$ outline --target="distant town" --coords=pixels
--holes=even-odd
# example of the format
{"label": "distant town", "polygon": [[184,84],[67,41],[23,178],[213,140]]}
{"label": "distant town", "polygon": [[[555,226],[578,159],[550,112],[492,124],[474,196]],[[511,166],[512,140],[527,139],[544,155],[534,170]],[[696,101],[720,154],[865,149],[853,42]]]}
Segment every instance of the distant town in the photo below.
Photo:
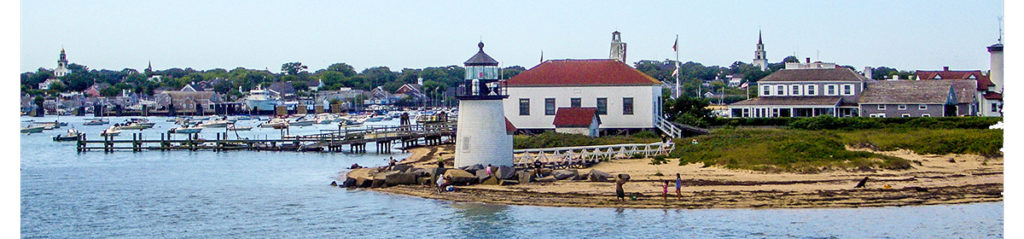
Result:
{"label": "distant town", "polygon": [[[1002,116],[1002,40],[986,48],[991,55],[991,69],[953,69],[949,66],[910,71],[881,66],[858,67],[789,56],[776,63],[769,63],[766,44],[758,33],[751,63],[737,61],[729,66],[707,66],[694,62],[640,60],[628,66],[625,43],[620,32],[614,32],[608,59],[543,59],[530,69],[520,66],[502,67],[495,73],[509,88],[510,97],[505,102],[506,118],[520,130],[550,130],[555,128],[556,114],[563,108],[590,108],[600,119],[599,129],[653,129],[664,114],[665,101],[676,98],[695,98],[704,101],[710,117],[741,118],[809,117],[824,115],[839,117],[901,117]],[[21,74],[21,110],[23,115],[37,116],[48,115],[142,116],[155,115],[277,115],[356,112],[396,109],[451,109],[458,105],[457,87],[472,71],[465,67],[454,65],[395,71],[386,67],[373,67],[358,71],[348,64],[336,62],[325,69],[312,70],[299,62],[283,63],[279,72],[246,68],[201,70],[174,68],[156,70],[150,62],[144,69],[98,70],[70,62],[66,49],[60,49],[55,68],[43,68]]]}

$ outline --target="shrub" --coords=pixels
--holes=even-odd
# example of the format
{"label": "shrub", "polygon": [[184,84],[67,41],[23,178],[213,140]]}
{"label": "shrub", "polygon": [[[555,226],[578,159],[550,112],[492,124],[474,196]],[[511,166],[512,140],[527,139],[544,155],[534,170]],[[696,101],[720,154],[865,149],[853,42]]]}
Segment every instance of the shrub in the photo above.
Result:
{"label": "shrub", "polygon": [[986,129],[990,126],[1002,120],[1002,117],[933,117],[901,118],[879,118],[847,117],[839,118],[828,116],[817,116],[819,117],[801,118],[797,118],[788,124],[789,128],[796,129],[819,130],[829,130],[833,129],[844,130],[873,129],[900,128],[927,129]]}
{"label": "shrub", "polygon": [[653,165],[658,165],[668,163],[668,161],[664,155],[659,155],[652,158],[650,164]]}

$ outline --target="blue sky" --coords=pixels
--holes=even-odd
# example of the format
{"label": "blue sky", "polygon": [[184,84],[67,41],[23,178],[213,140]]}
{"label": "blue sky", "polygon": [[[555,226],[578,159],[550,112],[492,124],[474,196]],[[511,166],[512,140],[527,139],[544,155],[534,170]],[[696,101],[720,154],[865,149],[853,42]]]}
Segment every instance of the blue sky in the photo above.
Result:
{"label": "blue sky", "polygon": [[65,47],[70,61],[97,69],[144,68],[151,59],[154,68],[187,67],[202,69],[243,67],[279,71],[282,63],[298,61],[318,70],[336,62],[346,62],[359,70],[377,65],[395,69],[460,64],[475,53],[477,40],[484,40],[487,52],[505,65],[519,65],[529,68],[537,64],[542,50],[546,59],[607,58],[612,31],[619,30],[628,46],[628,61],[676,58],[670,47],[677,33],[680,41],[680,60],[727,66],[735,61],[751,62],[759,28],[763,33],[770,63],[792,54],[855,67],[890,66],[905,70],[924,69],[988,69],[986,46],[995,43],[998,33],[997,17],[1003,15],[1003,1],[870,1],[559,1],[554,3],[537,1],[493,2],[444,1],[381,2],[313,1],[299,3],[269,1],[21,1],[21,71],[55,67],[59,49]]}

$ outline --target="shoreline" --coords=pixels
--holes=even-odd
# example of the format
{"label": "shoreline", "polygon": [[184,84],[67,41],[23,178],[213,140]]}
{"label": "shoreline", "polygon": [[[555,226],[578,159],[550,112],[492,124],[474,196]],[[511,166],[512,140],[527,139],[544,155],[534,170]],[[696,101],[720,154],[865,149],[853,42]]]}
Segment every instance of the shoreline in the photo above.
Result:
{"label": "shoreline", "polygon": [[[649,165],[649,159],[625,159],[602,163],[579,171],[598,170],[612,174],[627,173],[633,178],[623,186],[627,194],[637,192],[643,195],[637,200],[617,201],[614,192],[614,183],[566,180],[544,183],[536,182],[509,186],[483,185],[456,186],[456,191],[437,194],[435,187],[422,185],[397,185],[389,187],[365,188],[373,191],[457,202],[476,202],[493,204],[593,208],[643,208],[710,209],[743,208],[758,209],[781,208],[849,208],[956,204],[1003,201],[1003,159],[969,155],[918,155],[906,150],[879,152],[915,161],[914,168],[906,170],[834,171],[813,174],[775,173],[728,169],[691,164],[679,166],[673,158],[669,164]],[[400,163],[416,167],[436,167],[435,158],[439,155],[450,162],[451,145],[410,148],[411,156]],[[677,200],[674,188],[676,172],[682,177],[681,200]],[[669,179],[669,193],[667,202],[662,199],[662,183]],[[870,177],[865,188],[853,188],[864,177]],[[338,177],[343,180],[354,172],[365,173],[374,168],[352,171]]]}

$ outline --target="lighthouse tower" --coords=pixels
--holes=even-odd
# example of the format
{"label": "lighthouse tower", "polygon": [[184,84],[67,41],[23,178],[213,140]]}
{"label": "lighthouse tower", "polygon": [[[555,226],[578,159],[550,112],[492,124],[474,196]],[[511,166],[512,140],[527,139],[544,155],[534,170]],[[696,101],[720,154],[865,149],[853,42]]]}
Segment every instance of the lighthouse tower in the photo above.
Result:
{"label": "lighthouse tower", "polygon": [[504,116],[502,100],[508,97],[503,85],[499,80],[498,62],[483,52],[484,43],[478,43],[479,51],[465,62],[465,79],[458,88],[457,95],[459,105],[454,166],[462,167],[476,164],[498,166],[513,166],[513,152],[512,136],[507,134]]}

